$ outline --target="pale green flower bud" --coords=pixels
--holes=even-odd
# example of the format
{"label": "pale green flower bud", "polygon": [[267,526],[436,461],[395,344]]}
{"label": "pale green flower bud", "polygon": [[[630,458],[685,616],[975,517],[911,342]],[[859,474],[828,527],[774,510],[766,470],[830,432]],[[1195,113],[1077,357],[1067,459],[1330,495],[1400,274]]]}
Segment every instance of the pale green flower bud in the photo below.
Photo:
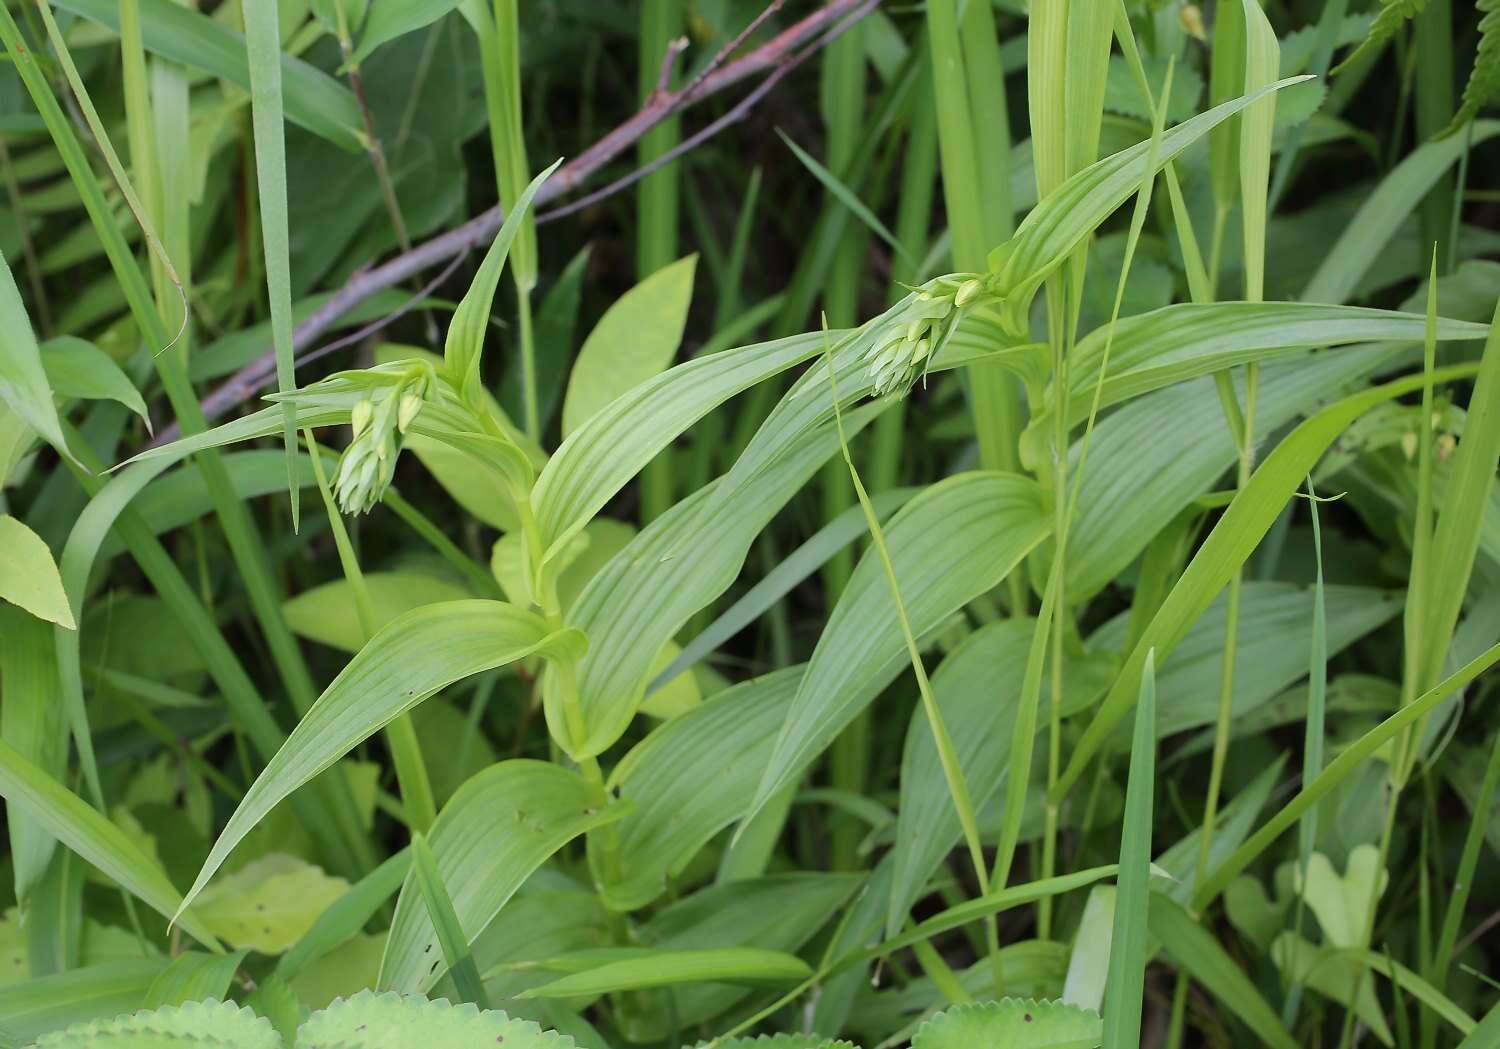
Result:
{"label": "pale green flower bud", "polygon": [[401,397],[398,413],[397,427],[402,434],[406,433],[411,424],[420,412],[424,403],[422,395],[415,390],[405,392]]}
{"label": "pale green flower bud", "polygon": [[373,405],[370,399],[366,398],[356,403],[352,411],[351,424],[354,438],[358,438],[370,423],[373,412]]}
{"label": "pale green flower bud", "polygon": [[971,278],[960,285],[956,292],[953,300],[956,306],[962,307],[966,305],[976,297],[982,289],[981,281],[976,278]]}

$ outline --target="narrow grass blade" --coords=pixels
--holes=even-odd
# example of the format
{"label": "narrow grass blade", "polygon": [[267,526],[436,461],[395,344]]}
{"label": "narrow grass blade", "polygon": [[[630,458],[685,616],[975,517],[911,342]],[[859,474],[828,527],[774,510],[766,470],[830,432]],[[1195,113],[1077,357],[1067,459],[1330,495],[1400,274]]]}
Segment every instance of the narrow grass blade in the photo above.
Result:
{"label": "narrow grass blade", "polygon": [[[295,387],[292,335],[290,247],[278,5],[242,0],[241,11],[245,27],[260,218],[279,392],[286,393]],[[300,518],[300,487],[296,473],[296,408],[290,402],[282,404],[283,428],[293,529],[297,530]]]}
{"label": "narrow grass blade", "polygon": [[221,950],[216,939],[187,907],[159,865],[146,857],[125,833],[6,743],[0,741],[0,792],[10,804],[22,807],[61,842],[141,900],[168,918],[176,918],[180,926],[210,950]]}
{"label": "narrow grass blade", "polygon": [[411,844],[412,876],[418,887],[453,982],[463,1000],[488,1009],[487,996],[471,951],[427,840],[421,833],[415,833]]}
{"label": "narrow grass blade", "polygon": [[1131,750],[1120,852],[1103,1021],[1103,1049],[1132,1049],[1139,1045],[1147,951],[1147,914],[1149,907],[1156,741],[1154,652],[1148,652],[1142,671]]}
{"label": "narrow grass blade", "polygon": [[811,976],[813,971],[803,960],[787,952],[748,947],[734,947],[703,950],[647,951],[640,957],[611,962],[566,976],[522,993],[521,998],[562,998],[595,995],[710,981],[755,985],[793,983]]}

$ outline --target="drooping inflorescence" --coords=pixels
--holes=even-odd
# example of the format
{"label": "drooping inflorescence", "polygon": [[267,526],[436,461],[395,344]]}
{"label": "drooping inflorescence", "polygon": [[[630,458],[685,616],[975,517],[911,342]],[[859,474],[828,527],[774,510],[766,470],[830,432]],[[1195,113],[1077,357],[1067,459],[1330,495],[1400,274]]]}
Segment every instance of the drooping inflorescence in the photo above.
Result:
{"label": "drooping inflorescence", "polygon": [[956,327],[964,309],[988,294],[984,277],[968,274],[952,274],[936,278],[914,290],[916,294],[898,309],[874,341],[864,359],[868,362],[876,396],[883,396],[894,392],[905,393]]}

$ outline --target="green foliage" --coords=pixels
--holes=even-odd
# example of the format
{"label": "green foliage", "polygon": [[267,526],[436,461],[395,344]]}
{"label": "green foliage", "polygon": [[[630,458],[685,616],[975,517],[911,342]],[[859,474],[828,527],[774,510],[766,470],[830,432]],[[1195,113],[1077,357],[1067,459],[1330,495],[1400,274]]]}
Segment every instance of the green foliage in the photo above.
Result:
{"label": "green foliage", "polygon": [[[185,6],[166,0],[60,0],[0,15],[0,787],[9,847],[0,858],[0,1046],[620,1049],[1268,1045],[1448,1049],[1494,1030],[1493,859],[1500,760],[1493,668],[1500,651],[1500,238],[1494,234],[1496,3],[1117,4],[1099,0],[893,4],[531,0],[325,0]],[[1364,40],[1329,85],[1334,54]]]}

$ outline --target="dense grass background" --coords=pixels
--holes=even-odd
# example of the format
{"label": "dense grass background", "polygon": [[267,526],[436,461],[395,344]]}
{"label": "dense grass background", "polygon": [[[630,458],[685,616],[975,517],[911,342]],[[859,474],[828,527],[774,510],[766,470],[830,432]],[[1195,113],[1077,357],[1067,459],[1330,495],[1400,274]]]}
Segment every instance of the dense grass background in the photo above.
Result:
{"label": "dense grass background", "polygon": [[[1500,76],[1500,12],[1490,0],[1303,0],[771,3],[754,0],[319,0],[181,5],[172,0],[9,0],[0,20],[0,722],[0,786],[9,838],[0,885],[0,1043],[22,1045],[66,1025],[212,997],[249,1005],[286,1039],[308,1013],[368,987],[474,1002],[604,1048],[789,1031],[865,1044],[1500,1045],[1500,725],[1490,667],[1500,638],[1500,177],[1489,99]],[[343,1018],[439,1041],[442,1018],[380,1017],[368,1001]],[[182,1032],[261,1045],[202,1012]],[[940,1009],[1010,997],[1035,1001],[948,1016],[917,1032]]]}

